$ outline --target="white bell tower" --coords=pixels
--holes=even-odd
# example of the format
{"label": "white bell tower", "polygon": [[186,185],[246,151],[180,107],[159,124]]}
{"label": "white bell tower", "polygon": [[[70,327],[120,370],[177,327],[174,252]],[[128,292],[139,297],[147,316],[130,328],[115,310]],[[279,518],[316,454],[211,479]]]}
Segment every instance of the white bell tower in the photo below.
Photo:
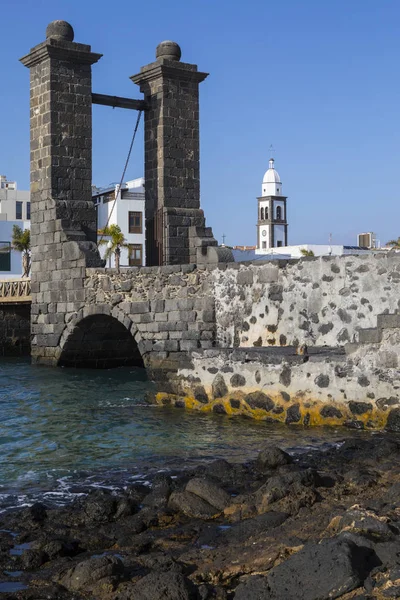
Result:
{"label": "white bell tower", "polygon": [[274,166],[274,158],[269,159],[269,167],[264,176],[262,184],[262,196],[258,198],[257,241],[257,245],[256,254],[268,254],[271,248],[286,246],[288,245],[288,229],[286,209],[286,197],[282,195],[282,184],[279,175]]}

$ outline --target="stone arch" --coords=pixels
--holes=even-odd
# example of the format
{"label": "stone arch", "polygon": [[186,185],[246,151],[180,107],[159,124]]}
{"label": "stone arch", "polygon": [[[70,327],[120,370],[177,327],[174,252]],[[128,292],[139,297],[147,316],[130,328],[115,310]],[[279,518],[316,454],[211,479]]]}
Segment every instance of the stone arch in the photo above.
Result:
{"label": "stone arch", "polygon": [[143,344],[139,331],[128,315],[117,307],[112,308],[108,305],[92,305],[82,309],[70,317],[69,321],[61,337],[59,346],[60,354],[58,361],[58,366],[65,366],[95,368],[108,368],[126,365],[144,367],[143,352]]}

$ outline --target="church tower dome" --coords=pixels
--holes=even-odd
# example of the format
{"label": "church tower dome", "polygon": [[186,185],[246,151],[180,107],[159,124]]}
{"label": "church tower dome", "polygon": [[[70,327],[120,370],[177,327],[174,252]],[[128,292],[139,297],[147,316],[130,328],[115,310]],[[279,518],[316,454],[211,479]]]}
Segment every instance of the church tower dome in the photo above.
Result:
{"label": "church tower dome", "polygon": [[281,195],[282,190],[282,186],[280,177],[274,166],[274,160],[272,157],[269,161],[269,169],[265,172],[262,184],[262,196],[277,195]]}
{"label": "church tower dome", "polygon": [[257,241],[257,245],[256,254],[267,254],[272,248],[283,247],[287,246],[288,240],[288,229],[286,209],[286,202],[287,198],[282,194],[282,183],[279,174],[276,170],[274,164],[274,158],[269,159],[269,167],[264,175],[262,183],[262,195],[258,199]]}

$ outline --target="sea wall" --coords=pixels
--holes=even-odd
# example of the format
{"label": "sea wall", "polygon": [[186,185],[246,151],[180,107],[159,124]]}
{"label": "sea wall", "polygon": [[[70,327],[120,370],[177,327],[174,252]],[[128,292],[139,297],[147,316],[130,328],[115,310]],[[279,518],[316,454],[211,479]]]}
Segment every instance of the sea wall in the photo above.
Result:
{"label": "sea wall", "polygon": [[277,349],[273,348],[210,350],[193,353],[191,367],[181,368],[176,375],[170,375],[176,394],[158,392],[156,400],[159,404],[229,415],[241,415],[270,422],[274,421],[289,424],[318,425],[344,425],[360,429],[366,428],[373,429],[387,427],[392,430],[400,431],[398,350],[400,345],[400,329],[383,329],[382,342],[374,344],[353,344],[341,349],[324,347],[310,349],[308,357],[297,353],[295,348]]}
{"label": "sea wall", "polygon": [[147,267],[123,270],[119,273],[112,269],[86,269],[84,301],[65,305],[65,326],[60,343],[61,358],[69,338],[85,319],[108,318],[122,324],[134,339],[146,367],[158,386],[156,401],[194,409],[239,414],[289,423],[332,424],[346,423],[356,427],[381,427],[396,422],[399,400],[398,358],[400,347],[400,257],[396,253],[356,256],[329,257],[234,264]]}
{"label": "sea wall", "polygon": [[30,325],[30,303],[0,303],[0,355],[5,356],[28,356],[30,353],[30,340],[31,336]]}

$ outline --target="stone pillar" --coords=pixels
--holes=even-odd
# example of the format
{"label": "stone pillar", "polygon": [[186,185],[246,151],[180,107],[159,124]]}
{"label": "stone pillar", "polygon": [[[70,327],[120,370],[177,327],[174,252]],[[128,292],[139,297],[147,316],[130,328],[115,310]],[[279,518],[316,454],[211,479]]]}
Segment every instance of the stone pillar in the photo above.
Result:
{"label": "stone pillar", "polygon": [[148,264],[183,264],[197,261],[197,249],[218,245],[210,228],[206,228],[204,215],[200,207],[199,138],[199,84],[207,77],[207,73],[199,72],[196,65],[180,62],[181,52],[180,47],[174,42],[167,41],[158,45],[156,52],[156,61],[142,68],[140,73],[131,77],[132,81],[140,86],[148,106],[145,115],[145,177],[147,250]]}
{"label": "stone pillar", "polygon": [[102,55],[92,53],[90,46],[73,42],[74,34],[72,27],[64,21],[53,21],[47,28],[45,41],[31,49],[30,53],[21,59],[22,64],[30,68],[31,192],[32,303],[32,355],[34,361],[44,364],[57,364],[59,352],[58,345],[61,334],[69,318],[83,305],[85,300],[84,281],[86,267],[103,266],[96,246],[96,212],[91,198],[92,168],[91,65],[100,59]]}

